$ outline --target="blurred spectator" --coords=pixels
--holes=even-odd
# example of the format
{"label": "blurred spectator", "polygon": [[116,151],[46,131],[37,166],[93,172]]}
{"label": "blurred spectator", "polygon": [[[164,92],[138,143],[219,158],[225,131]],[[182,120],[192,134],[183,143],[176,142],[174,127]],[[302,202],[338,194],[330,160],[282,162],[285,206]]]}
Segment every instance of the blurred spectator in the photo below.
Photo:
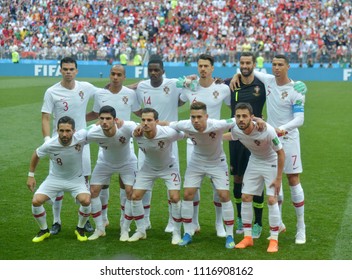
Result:
{"label": "blurred spectator", "polygon": [[216,0],[195,1],[191,0],[169,1],[132,1],[128,0],[112,1],[91,0],[87,1],[57,0],[44,1],[22,0],[20,1],[2,1],[0,5],[0,58],[11,58],[10,47],[16,45],[22,58],[47,59],[59,59],[64,56],[71,55],[80,60],[115,60],[121,55],[120,50],[125,50],[126,57],[133,59],[135,54],[145,55],[159,53],[166,61],[185,62],[186,57],[195,62],[199,53],[213,54],[218,62],[226,61],[235,65],[242,51],[250,50],[256,53],[262,52],[266,62],[270,62],[274,54],[281,53],[290,54],[290,61],[305,64],[310,58],[315,63],[337,63],[343,59],[351,61],[351,46],[352,6],[351,1],[337,0],[311,1],[266,0],[256,1],[230,0],[226,1]]}
{"label": "blurred spectator", "polygon": [[142,65],[142,56],[138,53],[136,53],[133,59],[133,64],[134,66],[138,66]]}
{"label": "blurred spectator", "polygon": [[260,52],[259,54],[256,58],[256,66],[260,69],[262,69],[264,66],[264,58]]}
{"label": "blurred spectator", "polygon": [[13,46],[11,52],[12,58],[12,62],[15,63],[19,63],[20,59],[19,53],[16,51],[18,50],[17,46]]}
{"label": "blurred spectator", "polygon": [[122,52],[119,57],[120,61],[120,63],[121,65],[126,66],[128,62],[128,57],[125,52]]}

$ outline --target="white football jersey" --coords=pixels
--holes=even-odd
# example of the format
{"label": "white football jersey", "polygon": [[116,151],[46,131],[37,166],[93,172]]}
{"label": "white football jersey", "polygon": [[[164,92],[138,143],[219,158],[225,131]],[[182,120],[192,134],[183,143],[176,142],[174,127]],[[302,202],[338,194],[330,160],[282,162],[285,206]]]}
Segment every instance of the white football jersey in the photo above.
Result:
{"label": "white football jersey", "polygon": [[237,124],[233,119],[223,120],[207,119],[207,127],[204,132],[200,132],[195,129],[192,124],[190,120],[186,120],[175,122],[170,123],[170,127],[184,132],[188,134],[191,140],[194,145],[194,149],[191,157],[191,161],[195,161],[199,164],[214,164],[221,159],[227,159],[223,149],[222,141],[223,133]]}
{"label": "white football jersey", "polygon": [[130,121],[131,117],[131,113],[139,110],[140,108],[135,91],[124,86],[123,86],[119,93],[113,93],[107,89],[100,89],[97,94],[94,101],[93,111],[99,113],[101,107],[108,105],[114,108],[116,112],[116,117],[123,120]]}
{"label": "white football jersey", "polygon": [[144,153],[145,157],[144,164],[148,165],[151,168],[157,170],[161,170],[170,165],[176,164],[176,161],[172,151],[173,142],[184,138],[184,132],[179,132],[169,127],[165,126],[161,126],[157,125],[157,131],[156,135],[153,139],[149,139],[144,136],[138,137],[134,137],[138,145],[140,150]]}
{"label": "white football jersey", "polygon": [[[293,87],[294,83],[293,81],[287,84],[282,86],[278,86],[275,79],[275,76],[255,71],[255,76],[259,78],[265,85],[266,89],[266,103],[268,119],[267,122],[275,128],[281,128],[290,122],[294,119],[295,114],[304,114],[304,110],[305,96],[295,91]],[[287,131],[290,137],[296,136],[299,132],[297,127]]]}
{"label": "white football jersey", "polygon": [[130,141],[133,132],[136,127],[136,123],[131,121],[124,121],[122,127],[118,128],[116,133],[113,137],[108,137],[104,135],[103,130],[100,125],[91,125],[88,131],[87,140],[89,143],[94,142],[98,144],[100,148],[98,156],[97,163],[105,163],[114,167],[118,167],[127,163],[128,162],[136,161],[137,159],[135,155],[130,148]]}
{"label": "white football jersey", "polygon": [[155,109],[159,114],[159,120],[172,121],[178,121],[178,103],[180,94],[182,89],[176,87],[177,79],[172,79],[164,78],[162,84],[158,87],[153,87],[150,82],[150,80],[141,81],[138,85],[136,90],[137,96],[139,102],[143,107],[147,107]]}
{"label": "white football jersey", "polygon": [[197,89],[195,92],[188,89],[183,89],[180,98],[184,102],[190,101],[190,103],[197,102],[201,102],[205,103],[207,107],[207,111],[209,118],[216,119],[221,119],[221,112],[222,104],[231,105],[230,93],[230,89],[227,85],[223,84],[216,84],[214,81],[209,87],[205,88],[198,84]]}
{"label": "white football jersey", "polygon": [[277,159],[277,155],[276,151],[282,149],[282,145],[276,133],[274,128],[270,125],[266,123],[266,129],[260,133],[255,125],[254,130],[248,135],[244,133],[241,129],[240,130],[236,124],[231,130],[232,140],[239,140],[251,153],[250,157],[259,159],[264,160],[269,162]]}
{"label": "white football jersey", "polygon": [[46,142],[35,151],[40,159],[48,154],[52,164],[48,175],[54,177],[52,178],[68,180],[76,178],[82,176],[82,158],[83,146],[87,143],[86,140],[87,131],[84,129],[74,132],[71,144],[68,146],[64,146],[59,142],[58,135],[52,138]]}
{"label": "white football jersey", "polygon": [[74,89],[70,90],[62,86],[60,81],[46,90],[44,97],[44,102],[42,107],[41,112],[51,114],[53,117],[53,125],[52,129],[55,136],[57,128],[57,123],[60,118],[64,116],[68,116],[75,120],[75,124],[76,130],[82,129],[86,127],[86,111],[89,99],[94,97],[94,96],[98,91],[100,89],[87,82],[75,81],[75,85]]}

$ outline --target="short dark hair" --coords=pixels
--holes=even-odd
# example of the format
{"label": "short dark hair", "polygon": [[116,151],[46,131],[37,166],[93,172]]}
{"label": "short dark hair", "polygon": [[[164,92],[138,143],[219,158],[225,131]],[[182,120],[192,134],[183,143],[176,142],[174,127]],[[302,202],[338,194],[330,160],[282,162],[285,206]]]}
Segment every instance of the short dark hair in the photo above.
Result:
{"label": "short dark hair", "polygon": [[159,55],[151,55],[149,60],[148,65],[149,67],[149,64],[159,64],[162,69],[164,69],[164,67],[162,59]]}
{"label": "short dark hair", "polygon": [[125,75],[125,67],[123,65],[119,64],[117,64],[113,65],[110,69],[110,73],[111,73],[113,69],[122,69],[122,70]]}
{"label": "short dark hair", "polygon": [[208,54],[201,54],[198,58],[198,62],[200,59],[205,60],[211,61],[210,62],[213,67],[214,63],[214,57]]}
{"label": "short dark hair", "polygon": [[75,123],[74,119],[70,118],[72,117],[66,116],[61,117],[58,121],[57,125],[57,129],[58,129],[60,124],[67,124],[65,123],[71,124],[73,131],[75,128]]}
{"label": "short dark hair", "polygon": [[205,103],[198,101],[197,102],[193,102],[190,107],[190,110],[205,110],[203,111],[207,112],[207,107]]}
{"label": "short dark hair", "polygon": [[106,113],[111,114],[113,118],[116,118],[116,110],[111,106],[106,105],[106,106],[101,107],[99,111],[99,115],[103,114],[101,113]]}
{"label": "short dark hair", "polygon": [[65,58],[61,59],[60,63],[60,67],[62,68],[62,64],[65,63],[74,63],[76,68],[77,68],[77,62],[74,58],[70,57],[63,57]]}
{"label": "short dark hair", "polygon": [[250,115],[253,115],[253,110],[252,106],[249,103],[242,102],[238,103],[235,107],[235,110],[234,110],[236,114],[236,110],[241,109],[247,109],[249,111]]}
{"label": "short dark hair", "polygon": [[153,113],[155,121],[156,120],[160,119],[159,118],[159,115],[157,111],[155,109],[148,107],[147,108],[143,108],[141,112],[141,114],[146,113]]}
{"label": "short dark hair", "polygon": [[282,54],[278,54],[274,55],[274,58],[279,59],[284,59],[287,64],[289,64],[289,59],[286,55]]}
{"label": "short dark hair", "polygon": [[256,59],[255,55],[251,52],[245,51],[247,52],[242,52],[240,56],[240,58],[244,56],[245,57],[252,57],[252,58],[253,63],[256,63]]}

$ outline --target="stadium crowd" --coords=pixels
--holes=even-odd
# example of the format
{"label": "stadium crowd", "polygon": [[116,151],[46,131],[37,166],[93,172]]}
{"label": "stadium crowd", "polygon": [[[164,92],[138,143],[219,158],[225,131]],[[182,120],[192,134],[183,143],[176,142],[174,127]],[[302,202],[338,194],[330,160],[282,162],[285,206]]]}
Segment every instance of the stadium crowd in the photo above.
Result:
{"label": "stadium crowd", "polygon": [[[127,56],[128,63],[133,63],[134,55],[160,54],[166,62],[194,62],[200,53],[208,53],[214,56],[217,62],[237,63],[242,51],[252,51],[263,56],[268,63],[276,53],[283,53],[289,56],[291,61],[308,65],[316,63],[336,63],[347,64],[351,63],[352,43],[352,1],[341,0],[303,1],[273,0],[245,1],[232,0],[226,1],[217,0],[143,1],[137,1],[89,0],[19,0],[15,1],[0,1],[0,58],[11,58],[12,50],[18,50],[21,58],[44,59],[53,59],[58,60],[66,56],[72,56],[79,60],[105,60],[109,62],[120,60],[120,55]],[[135,60],[135,64],[141,63],[140,59]]]}

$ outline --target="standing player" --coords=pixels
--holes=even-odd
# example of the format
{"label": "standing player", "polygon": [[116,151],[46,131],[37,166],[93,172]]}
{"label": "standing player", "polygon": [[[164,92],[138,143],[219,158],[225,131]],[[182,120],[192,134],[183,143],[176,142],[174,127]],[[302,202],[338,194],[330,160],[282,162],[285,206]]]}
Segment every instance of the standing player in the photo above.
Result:
{"label": "standing player", "polygon": [[34,242],[40,242],[49,237],[50,235],[46,219],[46,213],[43,204],[50,199],[53,201],[57,196],[58,192],[71,192],[71,195],[81,204],[78,213],[78,224],[75,231],[78,241],[86,241],[87,237],[84,231],[84,226],[91,212],[90,195],[87,184],[82,173],[82,159],[83,147],[86,143],[86,131],[82,130],[75,133],[75,123],[72,118],[65,116],[59,119],[57,123],[57,135],[48,140],[33,153],[30,164],[27,182],[28,188],[33,192],[36,185],[34,174],[40,159],[45,156],[50,156],[51,167],[48,176],[39,187],[35,193],[32,200],[32,213],[40,228],[39,233],[31,240]]}
{"label": "standing player", "polygon": [[190,120],[185,120],[177,122],[171,122],[169,126],[177,130],[185,132],[189,137],[194,145],[193,150],[187,165],[184,184],[184,198],[182,202],[181,214],[185,232],[182,240],[178,245],[185,246],[192,242],[192,236],[194,229],[192,222],[194,209],[193,205],[194,197],[197,191],[201,186],[204,177],[210,177],[212,183],[218,194],[220,200],[222,213],[226,230],[226,240],[225,247],[229,249],[234,248],[235,244],[233,237],[234,217],[234,209],[230,197],[228,168],[226,156],[223,150],[222,137],[223,133],[235,125],[235,122],[231,120],[222,120],[208,119],[207,108],[206,104],[201,102],[196,101],[191,104],[190,111]]}
{"label": "standing player", "polygon": [[[254,116],[261,118],[266,95],[264,84],[259,79],[255,77],[253,71],[256,66],[256,59],[253,53],[249,52],[243,52],[240,56],[239,66],[241,75],[240,87],[233,91],[231,95],[231,117],[235,116],[235,106],[240,102],[246,102],[250,104],[253,109]],[[237,210],[236,229],[236,233],[239,234],[243,233],[243,226],[241,217],[242,187],[243,176],[247,166],[250,154],[250,151],[239,141],[229,141],[230,167],[230,171],[234,179],[234,184],[233,193],[235,198],[235,202]],[[264,192],[261,195],[253,197],[253,204],[255,215],[255,219],[252,231],[253,238],[259,238],[262,231],[262,215],[264,204]],[[229,84],[230,80],[225,81],[225,83]]]}
{"label": "standing player", "polygon": [[[178,121],[178,115],[179,97],[181,93],[181,89],[177,88],[176,85],[177,79],[172,79],[164,78],[163,76],[165,72],[163,62],[159,56],[151,56],[151,57],[148,63],[148,75],[150,79],[139,82],[136,91],[139,102],[145,108],[153,108],[158,112],[160,120],[171,121]],[[147,191],[144,196],[143,201],[145,212],[145,218],[147,226],[147,229],[151,227],[149,218],[150,212],[151,192]],[[171,205],[169,200],[169,218],[168,223],[165,229],[165,232],[173,232],[173,220],[171,214]],[[173,151],[177,165],[179,165],[178,148],[177,142],[173,142]],[[144,157],[143,153],[139,152],[138,157],[138,162],[139,166],[142,166]]]}
{"label": "standing player", "polygon": [[[140,108],[135,91],[122,85],[126,78],[125,73],[125,68],[121,65],[113,65],[110,70],[110,82],[107,88],[99,90],[95,97],[94,101],[93,110],[87,114],[86,119],[89,121],[94,120],[98,118],[100,109],[104,106],[108,105],[114,108],[116,113],[116,117],[121,120],[130,121],[132,112],[138,116],[140,116]],[[99,197],[100,197],[102,208],[102,215],[104,226],[109,226],[108,213],[109,189],[109,185],[103,185],[101,189]],[[120,226],[122,226],[124,215],[124,210],[127,197],[126,194],[125,187],[120,177],[120,203],[121,207]],[[132,138],[131,139],[130,148],[134,154],[134,147]],[[99,152],[101,152],[100,148]]]}
{"label": "standing player", "polygon": [[234,109],[237,126],[232,128],[230,133],[224,134],[224,139],[229,140],[236,140],[240,141],[249,149],[251,153],[248,164],[244,174],[242,196],[242,216],[244,228],[244,239],[234,247],[239,248],[245,248],[253,245],[252,225],[253,215],[252,205],[254,195],[258,195],[263,194],[264,182],[266,186],[266,194],[268,197],[269,221],[270,229],[270,241],[267,251],[273,253],[278,251],[278,239],[280,223],[280,212],[277,199],[281,186],[282,174],[285,158],[285,154],[279,139],[274,128],[267,123],[266,130],[259,132],[253,121],[253,109],[249,103],[238,103]]}
{"label": "standing player", "polygon": [[[290,188],[291,198],[295,209],[297,220],[297,231],[295,239],[296,244],[306,244],[306,235],[304,217],[304,192],[300,180],[299,174],[303,172],[301,157],[299,132],[298,128],[304,124],[304,108],[306,87],[304,83],[300,82],[294,83],[288,76],[288,72],[290,65],[287,57],[283,55],[275,55],[272,61],[272,69],[273,75],[254,71],[256,76],[265,84],[267,95],[266,99],[268,120],[267,122],[273,126],[280,137],[286,155],[285,160],[284,173],[286,174]],[[236,84],[234,78],[230,85]],[[279,197],[279,204],[284,199]]]}
{"label": "standing player", "polygon": [[[116,121],[117,121],[115,108],[109,106],[102,106],[99,112],[99,126],[92,125],[88,131],[87,142],[95,142],[99,144],[100,148],[97,162],[91,177],[90,184],[92,207],[92,215],[96,225],[96,231],[87,239],[92,240],[98,239],[101,236],[105,236],[105,222],[102,215],[102,204],[99,195],[103,185],[109,185],[111,177],[114,173],[119,173],[122,182],[125,187],[126,193],[126,201],[124,206],[128,207],[130,204],[130,200],[132,192],[132,188],[137,170],[137,159],[134,153],[130,148],[130,138],[132,138],[132,133],[136,127],[136,123],[129,121],[124,121],[121,127],[117,128]],[[128,237],[128,232],[121,231],[121,239],[127,233]]]}
{"label": "standing player", "polygon": [[[230,107],[230,90],[227,85],[215,83],[212,74],[214,70],[214,59],[212,56],[205,54],[201,54],[198,59],[198,64],[199,82],[194,91],[186,88],[182,92],[180,99],[183,103],[189,101],[191,104],[195,102],[202,102],[206,104],[209,117],[213,119],[220,119],[221,113],[221,109],[223,102]],[[214,188],[214,202],[216,213],[216,228],[217,236],[222,237],[226,237],[226,232],[223,225],[221,204],[218,195],[217,197],[218,192]],[[193,220],[194,232],[200,231],[199,218],[199,210],[200,194],[198,188],[194,198],[194,215],[192,219]],[[188,138],[187,145],[187,160],[188,162],[192,154],[193,144]]]}
{"label": "standing player", "polygon": [[[53,126],[52,137],[56,136],[56,131],[57,121],[63,116],[68,116],[75,120],[77,130],[82,129],[86,127],[86,120],[85,122],[86,110],[89,99],[93,98],[96,93],[99,89],[87,82],[78,81],[74,80],[78,72],[76,60],[70,57],[65,57],[60,62],[60,72],[62,75],[62,80],[46,90],[44,97],[44,102],[41,110],[42,114],[42,133],[46,142],[50,137],[50,120],[52,115]],[[58,194],[58,195],[53,205],[53,210],[54,222],[51,230],[51,234],[58,234],[61,229],[61,219],[60,215],[62,206],[63,192]],[[91,173],[91,166],[89,145],[85,145],[83,153],[83,174],[86,179],[87,184],[88,182],[88,177]],[[85,229],[89,232],[94,231],[88,220]]]}
{"label": "standing player", "polygon": [[159,120],[157,111],[151,108],[144,108],[142,111],[141,121],[142,135],[138,137],[137,132],[133,135],[138,144],[139,148],[145,155],[143,164],[137,174],[135,184],[133,185],[132,200],[132,216],[136,222],[137,228],[136,232],[127,240],[131,242],[137,241],[140,239],[146,239],[146,225],[144,221],[144,213],[142,199],[146,192],[152,190],[153,184],[156,179],[160,178],[164,180],[168,190],[171,208],[171,213],[173,220],[173,225],[172,244],[177,245],[181,239],[181,207],[180,198],[181,178],[179,172],[179,167],[176,161],[172,143],[180,139],[184,139],[184,134],[168,127],[163,127],[158,125]]}

